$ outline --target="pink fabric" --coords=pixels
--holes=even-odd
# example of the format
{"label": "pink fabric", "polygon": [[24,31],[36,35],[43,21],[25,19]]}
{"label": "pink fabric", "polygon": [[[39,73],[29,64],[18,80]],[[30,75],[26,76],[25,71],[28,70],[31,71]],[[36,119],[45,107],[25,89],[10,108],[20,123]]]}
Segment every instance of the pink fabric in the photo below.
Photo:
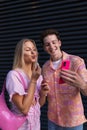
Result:
{"label": "pink fabric", "polygon": [[[80,90],[76,88],[65,83],[61,84],[59,84],[60,75],[59,74],[61,66],[61,63],[58,68],[57,70],[53,69],[52,63],[50,60],[46,62],[43,67],[43,75],[46,81],[47,80],[49,83],[50,91],[48,95],[48,116],[49,120],[53,121],[54,123],[59,125],[62,126],[67,127],[71,127],[79,125],[87,121],[84,115],[84,111],[82,102],[80,92]],[[74,71],[78,72],[81,77],[87,82],[87,71],[85,67],[84,61],[80,57],[71,55],[66,54],[68,53],[63,52],[63,60],[70,60],[71,65],[70,68],[73,72]]]}
{"label": "pink fabric", "polygon": [[[26,88],[24,88],[23,84],[19,75],[16,71],[12,70],[7,74],[6,83],[6,88],[9,94],[11,103],[12,103],[12,110],[17,113],[20,114],[21,114],[19,110],[17,108],[12,102],[12,97],[14,93],[18,93],[19,95],[23,95],[27,94],[28,85],[30,81],[24,72],[20,69],[18,69],[18,70],[22,76],[25,82]],[[23,125],[19,130],[40,130],[40,108],[39,99],[39,95],[40,85],[42,80],[42,76],[40,76],[37,82],[37,85],[36,90],[34,96],[34,97],[37,101],[36,105],[32,105],[30,109],[29,110],[28,114],[27,119]]]}

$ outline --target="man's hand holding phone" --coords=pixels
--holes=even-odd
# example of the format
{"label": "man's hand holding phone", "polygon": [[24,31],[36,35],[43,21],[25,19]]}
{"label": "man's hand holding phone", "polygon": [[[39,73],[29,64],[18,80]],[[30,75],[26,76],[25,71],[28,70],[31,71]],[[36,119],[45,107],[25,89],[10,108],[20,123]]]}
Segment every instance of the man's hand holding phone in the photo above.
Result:
{"label": "man's hand holding phone", "polygon": [[[64,60],[66,61],[63,61],[61,66],[61,70],[69,70],[70,66],[70,61],[68,60]],[[60,77],[59,82],[59,84],[62,84],[66,82],[61,78],[63,77]]]}

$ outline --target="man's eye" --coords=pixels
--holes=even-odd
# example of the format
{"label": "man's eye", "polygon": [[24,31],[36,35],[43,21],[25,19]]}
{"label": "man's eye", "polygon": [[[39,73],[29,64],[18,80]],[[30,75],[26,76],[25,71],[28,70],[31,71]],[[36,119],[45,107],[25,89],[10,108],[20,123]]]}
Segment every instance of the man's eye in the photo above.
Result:
{"label": "man's eye", "polygon": [[45,46],[49,46],[49,44],[45,44]]}
{"label": "man's eye", "polygon": [[29,51],[29,49],[26,49],[26,51]]}

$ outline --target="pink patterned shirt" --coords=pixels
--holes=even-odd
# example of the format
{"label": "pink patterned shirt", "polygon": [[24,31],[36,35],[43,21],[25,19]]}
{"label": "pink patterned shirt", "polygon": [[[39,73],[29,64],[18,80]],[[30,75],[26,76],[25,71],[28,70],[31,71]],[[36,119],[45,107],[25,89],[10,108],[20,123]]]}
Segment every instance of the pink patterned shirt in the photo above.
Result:
{"label": "pink patterned shirt", "polygon": [[[51,60],[49,60],[43,65],[43,69],[42,70],[44,78],[49,82],[50,92],[49,91],[47,98],[48,96],[48,116],[49,120],[50,120],[56,124],[57,124],[64,127],[70,127],[77,126],[87,121],[84,115],[84,110],[80,93],[80,91],[79,89],[72,86],[69,86],[67,83],[59,84],[60,75],[59,74],[61,66],[61,62],[57,69],[54,69],[52,64]],[[84,61],[83,59],[77,56],[66,54],[68,53],[63,52],[63,60],[70,60],[71,65],[70,66],[70,70],[77,72],[87,83],[87,71],[85,66]]]}

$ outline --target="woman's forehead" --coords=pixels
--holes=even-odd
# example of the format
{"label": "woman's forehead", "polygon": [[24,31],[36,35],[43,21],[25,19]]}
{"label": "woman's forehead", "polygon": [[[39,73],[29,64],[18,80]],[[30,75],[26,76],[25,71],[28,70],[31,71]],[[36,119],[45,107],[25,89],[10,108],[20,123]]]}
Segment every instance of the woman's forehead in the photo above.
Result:
{"label": "woman's forehead", "polygon": [[35,47],[34,43],[30,41],[26,41],[24,44],[24,47]]}

